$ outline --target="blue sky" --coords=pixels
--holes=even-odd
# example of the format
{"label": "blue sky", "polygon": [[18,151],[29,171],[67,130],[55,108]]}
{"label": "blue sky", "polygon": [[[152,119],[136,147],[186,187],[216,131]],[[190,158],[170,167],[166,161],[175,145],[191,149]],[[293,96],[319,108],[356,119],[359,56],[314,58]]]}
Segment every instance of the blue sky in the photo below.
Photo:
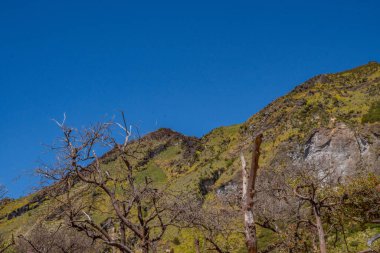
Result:
{"label": "blue sky", "polygon": [[15,197],[27,194],[37,182],[32,172],[48,155],[43,145],[51,143],[59,134],[51,118],[61,118],[65,111],[68,116],[68,122],[79,127],[117,114],[120,110],[124,110],[129,121],[138,126],[143,133],[162,127],[169,127],[188,135],[201,136],[216,127],[242,122],[276,98],[285,94],[303,81],[319,73],[336,72],[364,64],[371,60],[380,60],[380,1],[375,0],[359,1],[206,1],[81,1],[33,1],[1,0],[0,6],[0,182],[9,188],[9,195]]}

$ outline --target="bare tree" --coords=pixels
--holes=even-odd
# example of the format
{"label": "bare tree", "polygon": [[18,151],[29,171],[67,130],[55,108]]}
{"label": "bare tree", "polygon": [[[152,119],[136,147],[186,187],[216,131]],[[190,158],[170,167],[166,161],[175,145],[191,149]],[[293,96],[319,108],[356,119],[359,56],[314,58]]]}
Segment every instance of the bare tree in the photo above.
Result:
{"label": "bare tree", "polygon": [[[178,224],[181,229],[188,228],[194,228],[201,233],[201,237],[204,242],[205,250],[213,252],[224,253],[232,252],[237,247],[238,242],[235,243],[233,239],[237,235],[239,236],[243,234],[239,226],[241,213],[240,206],[232,204],[229,199],[221,196],[216,196],[211,200],[204,201],[203,199],[189,198],[181,204],[181,205],[184,210],[181,214],[178,220],[181,222]],[[195,251],[200,252],[199,238],[195,239]],[[190,194],[191,196],[195,196],[195,194]]]}
{"label": "bare tree", "polygon": [[92,240],[84,236],[73,230],[68,228],[63,224],[59,224],[58,226],[52,225],[48,226],[44,224],[40,223],[27,235],[19,235],[15,248],[17,252],[51,253],[64,253],[87,252],[94,252],[95,250],[94,244]]}
{"label": "bare tree", "polygon": [[[371,173],[365,173],[361,175],[357,175],[344,185],[343,190],[344,193],[339,208],[339,213],[344,217],[347,222],[360,224],[362,226],[366,224],[380,224],[380,177]],[[380,234],[376,234],[367,240],[367,245],[369,249],[361,252],[378,252],[380,248],[374,244],[376,241],[380,240]]]}
{"label": "bare tree", "polygon": [[[332,238],[330,247],[345,247],[348,253],[351,249],[347,241],[347,229],[345,225],[354,223],[364,226],[369,223],[373,223],[380,220],[380,194],[376,187],[380,182],[378,176],[366,173],[356,174],[351,178],[344,178],[344,184],[340,183],[334,172],[334,168],[324,169],[317,167],[299,165],[276,170],[266,170],[261,173],[258,181],[257,192],[255,202],[256,224],[273,232],[275,240],[267,248],[272,250],[274,246],[281,252],[320,252],[319,235],[324,234],[323,239],[327,237]],[[325,245],[327,251],[327,243],[324,239]],[[316,226],[319,221],[320,227]]]}
{"label": "bare tree", "polygon": [[0,185],[0,209],[2,209],[6,204],[6,203],[10,201],[10,199],[6,197],[7,192],[8,192],[5,186],[1,184]]}
{"label": "bare tree", "polygon": [[333,217],[329,214],[334,207],[338,206],[340,202],[339,194],[336,193],[340,182],[335,178],[334,168],[328,168],[324,169],[315,166],[301,167],[293,167],[293,176],[292,185],[294,196],[298,198],[302,207],[311,209],[314,219],[307,218],[305,219],[300,218],[300,221],[310,225],[317,230],[319,246],[319,251],[322,253],[327,253],[326,233],[323,222],[324,214],[326,219],[327,218]]}
{"label": "bare tree", "polygon": [[[63,189],[55,198],[60,204],[59,209],[67,219],[69,225],[92,239],[103,243],[124,253],[135,252],[135,248],[140,248],[143,253],[156,250],[157,244],[161,239],[169,226],[172,225],[181,211],[174,195],[169,193],[164,187],[157,187],[151,179],[147,176],[140,180],[136,179],[137,169],[131,160],[136,160],[136,149],[129,148],[133,142],[138,149],[138,140],[130,141],[132,126],[128,126],[122,113],[122,124],[110,122],[97,124],[91,127],[80,130],[66,126],[65,119],[62,123],[56,122],[63,136],[54,148],[58,153],[58,167],[51,170],[40,170],[42,174],[52,179],[59,179]],[[102,158],[97,157],[96,150],[105,147],[112,147],[112,152],[115,156],[117,167],[106,169]],[[106,208],[106,210],[101,210],[92,202],[80,201],[82,194],[96,195]],[[115,128],[119,129],[123,135],[123,142],[119,144],[113,134]],[[93,215],[97,211],[103,214],[103,220],[96,219]]]}
{"label": "bare tree", "polygon": [[273,169],[271,170],[265,170],[261,172],[257,181],[255,200],[255,224],[273,233],[273,239],[269,245],[261,251],[266,252],[270,252],[275,249],[282,250],[279,252],[303,252],[307,251],[303,246],[299,244],[297,238],[299,238],[298,232],[300,224],[298,224],[301,210],[296,198],[287,184],[287,173]]}
{"label": "bare tree", "polygon": [[248,253],[257,253],[257,243],[256,228],[254,214],[254,199],[256,182],[257,174],[259,166],[258,164],[260,155],[260,147],[262,140],[262,135],[260,134],[255,137],[252,156],[252,160],[250,168],[248,170],[245,159],[243,153],[241,155],[243,182],[242,196],[244,217],[245,231],[246,242]]}
{"label": "bare tree", "polygon": [[4,185],[0,184],[0,199],[3,199],[7,192],[6,187]]}

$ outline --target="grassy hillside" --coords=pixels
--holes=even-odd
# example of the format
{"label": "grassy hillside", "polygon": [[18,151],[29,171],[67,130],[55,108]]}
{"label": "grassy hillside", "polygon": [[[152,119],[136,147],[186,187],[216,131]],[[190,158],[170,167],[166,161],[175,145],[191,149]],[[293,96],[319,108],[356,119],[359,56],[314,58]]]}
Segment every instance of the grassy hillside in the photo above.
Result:
{"label": "grassy hillside", "polygon": [[[334,74],[319,75],[296,87],[293,91],[271,103],[244,123],[215,129],[201,138],[188,137],[168,129],[160,129],[142,138],[141,142],[132,144],[132,149],[138,145],[139,153],[132,162],[138,170],[137,180],[142,180],[147,174],[158,184],[168,184],[173,189],[185,191],[195,190],[207,198],[211,198],[221,189],[227,185],[240,183],[240,167],[239,155],[241,151],[248,155],[252,136],[260,132],[264,134],[264,141],[262,145],[262,155],[260,163],[262,170],[278,170],[283,167],[291,166],[293,160],[303,156],[304,145],[315,131],[322,128],[333,129],[338,122],[345,124],[356,133],[363,136],[368,136],[378,132],[380,93],[380,64],[374,62],[351,70]],[[50,222],[58,220],[59,216],[51,215],[52,208],[58,204],[47,197],[46,188],[31,195],[11,201],[0,208],[0,234],[26,234],[36,224],[50,215]],[[197,231],[185,230],[180,232],[172,228],[167,234],[165,240],[177,252],[194,252],[193,243]],[[363,249],[368,236],[380,231],[379,227],[374,226],[363,229],[352,227],[347,239],[353,249]],[[118,173],[116,164],[118,160],[114,151],[103,156],[103,167],[113,173]],[[260,228],[259,233],[260,248],[264,248],[272,238],[271,232]],[[77,185],[79,197],[93,202],[94,194],[84,194],[80,191],[81,185]],[[243,252],[242,238],[236,238],[236,252]],[[98,195],[95,204],[99,210],[106,208],[104,203]],[[93,213],[99,221],[104,218],[101,213]],[[377,164],[378,160],[371,161]]]}

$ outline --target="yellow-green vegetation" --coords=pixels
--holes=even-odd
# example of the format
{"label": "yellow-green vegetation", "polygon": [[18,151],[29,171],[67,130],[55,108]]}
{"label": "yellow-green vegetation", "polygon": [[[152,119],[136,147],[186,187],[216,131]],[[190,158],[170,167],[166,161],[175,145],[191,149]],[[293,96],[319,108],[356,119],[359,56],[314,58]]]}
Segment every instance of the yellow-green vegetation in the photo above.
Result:
{"label": "yellow-green vegetation", "polygon": [[139,172],[136,176],[136,183],[143,182],[146,177],[148,177],[156,183],[161,184],[165,182],[167,178],[165,173],[161,168],[157,166],[155,162],[152,161],[147,164],[147,167],[140,171]]}
{"label": "yellow-green vegetation", "polygon": [[377,102],[373,103],[369,109],[368,114],[367,112],[364,116],[363,114],[362,122],[365,123],[372,123],[380,121],[380,101],[375,101]]}

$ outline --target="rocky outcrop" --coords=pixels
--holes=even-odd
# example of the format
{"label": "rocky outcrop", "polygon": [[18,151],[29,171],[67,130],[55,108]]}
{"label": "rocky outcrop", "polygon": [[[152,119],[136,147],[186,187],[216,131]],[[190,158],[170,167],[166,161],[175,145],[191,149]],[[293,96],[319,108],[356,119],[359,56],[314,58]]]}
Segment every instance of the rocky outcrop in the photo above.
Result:
{"label": "rocky outcrop", "polygon": [[325,128],[319,129],[311,135],[304,148],[304,161],[308,164],[323,169],[334,169],[334,172],[337,177],[342,177],[355,174],[359,169],[365,166],[367,170],[376,172],[379,168],[378,152],[380,141],[379,136],[376,135],[377,129],[372,126],[372,133],[370,129],[360,129],[360,135],[343,123],[338,123],[332,128]]}

